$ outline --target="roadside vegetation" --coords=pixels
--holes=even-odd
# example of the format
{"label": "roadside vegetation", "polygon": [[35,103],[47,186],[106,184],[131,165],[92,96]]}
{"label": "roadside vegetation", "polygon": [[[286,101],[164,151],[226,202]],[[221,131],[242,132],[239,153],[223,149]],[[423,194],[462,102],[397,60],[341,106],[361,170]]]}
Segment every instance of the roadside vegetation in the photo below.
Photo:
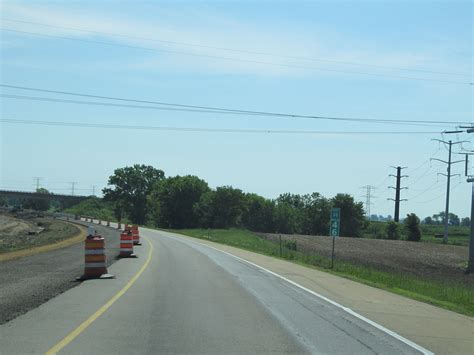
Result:
{"label": "roadside vegetation", "polygon": [[333,269],[330,269],[331,262],[329,257],[322,256],[315,252],[311,252],[301,247],[297,240],[289,236],[282,240],[280,253],[280,244],[278,239],[271,240],[263,238],[251,232],[238,229],[181,229],[172,231],[194,237],[228,245],[271,256],[277,257],[332,273],[372,286],[384,289],[398,294],[471,316],[474,315],[474,279],[461,281],[448,279],[433,279],[395,270],[389,271],[380,270],[375,267],[336,259]]}
{"label": "roadside vegetation", "polygon": [[329,214],[332,207],[341,207],[341,233],[348,237],[361,237],[363,229],[367,224],[362,203],[355,201],[353,197],[347,194],[337,194],[329,199],[316,192],[304,195],[285,193],[274,199],[268,199],[253,193],[246,193],[239,189],[231,186],[220,186],[213,189],[209,187],[207,182],[194,175],[166,177],[163,171],[150,166],[134,165],[135,166],[116,169],[109,179],[110,188],[104,189],[104,200],[111,203],[115,219],[120,220],[126,217],[133,223],[150,225],[162,228],[242,228],[263,232],[292,233],[326,235],[329,229]]}
{"label": "roadside vegetation", "polygon": [[[164,171],[150,166],[137,164],[132,166],[116,169],[109,178],[108,187],[103,190],[104,199],[92,197],[68,209],[64,212],[90,216],[106,220],[114,220],[162,228],[180,229],[191,228],[241,228],[256,232],[310,235],[327,235],[329,228],[329,216],[331,208],[336,207],[341,208],[341,236],[353,238],[367,238],[442,243],[444,214],[440,212],[422,220],[413,213],[408,214],[400,223],[392,222],[390,217],[371,215],[369,219],[365,214],[363,204],[347,194],[339,193],[332,197],[326,197],[317,192],[302,195],[282,192],[276,199],[270,199],[229,186],[219,186],[214,189],[209,187],[208,183],[199,177],[190,175],[166,177]],[[461,218],[451,212],[449,218],[450,244],[466,246],[468,242],[470,218]],[[32,199],[24,202],[31,208],[37,210],[45,210],[53,207],[40,200]],[[41,189],[37,192],[50,193],[46,190]]]}
{"label": "roadside vegetation", "polygon": [[113,210],[113,204],[102,199],[95,197],[91,197],[69,208],[64,210],[65,213],[76,214],[83,216],[89,216],[104,220],[110,220],[108,221],[115,220]]}

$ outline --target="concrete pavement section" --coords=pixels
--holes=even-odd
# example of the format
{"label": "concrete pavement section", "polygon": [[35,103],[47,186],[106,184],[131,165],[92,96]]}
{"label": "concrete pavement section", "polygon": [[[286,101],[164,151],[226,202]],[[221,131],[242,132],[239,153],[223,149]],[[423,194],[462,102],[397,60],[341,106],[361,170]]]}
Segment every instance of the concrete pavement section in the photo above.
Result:
{"label": "concrete pavement section", "polygon": [[[0,262],[0,325],[36,307],[63,292],[77,285],[75,278],[82,275],[84,268],[84,243],[79,243],[68,247],[8,261]],[[110,228],[95,226],[96,230],[106,239],[106,251],[108,266],[114,262],[119,250],[119,233]]]}
{"label": "concrete pavement section", "polygon": [[[118,277],[113,280],[94,280],[85,282],[6,324],[0,325],[0,353],[10,354],[23,353],[43,353],[55,345],[54,349],[66,354],[83,354],[228,353],[377,353],[390,354],[427,352],[423,348],[406,342],[364,321],[350,313],[275,275],[192,239],[167,233],[142,229],[142,234],[148,239],[136,251],[140,258],[120,260],[108,269]],[[284,262],[278,267],[285,268]],[[298,270],[291,271],[299,275]]]}

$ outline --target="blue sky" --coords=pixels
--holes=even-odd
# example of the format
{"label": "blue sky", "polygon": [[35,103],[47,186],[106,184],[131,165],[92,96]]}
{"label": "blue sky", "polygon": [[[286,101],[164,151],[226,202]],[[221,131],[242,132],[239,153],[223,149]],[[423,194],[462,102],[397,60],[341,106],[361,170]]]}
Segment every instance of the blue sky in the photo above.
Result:
{"label": "blue sky", "polygon": [[[472,122],[472,74],[472,3],[456,1],[437,2],[427,1],[166,1],[129,2],[99,1],[2,1],[1,6],[1,81],[6,84],[177,103],[324,116]],[[115,168],[137,163],[149,164],[164,170],[167,175],[196,174],[213,186],[230,185],[271,198],[284,192],[305,193],[317,191],[329,197],[339,192],[349,193],[363,202],[364,191],[360,187],[368,184],[376,186],[371,213],[393,215],[393,203],[386,200],[395,193],[386,187],[394,183],[392,166],[407,166],[404,185],[410,188],[401,194],[410,201],[402,203],[401,216],[412,211],[423,217],[444,210],[445,178],[436,174],[447,170],[440,162],[430,162],[430,158],[448,159],[445,147],[430,139],[444,137],[439,133],[416,135],[325,135],[187,132],[62,127],[0,123],[0,188],[33,189],[34,177],[41,177],[41,185],[55,192],[69,192],[72,180],[76,182],[76,193],[88,194],[103,187]],[[336,131],[415,131],[438,132],[456,127],[455,123],[435,127],[213,114],[67,104],[2,98],[2,116],[6,119],[135,125],[213,128]],[[470,215],[470,187],[463,177],[453,177],[451,210],[462,216]],[[2,88],[2,94],[70,98],[58,95]],[[121,45],[114,46],[12,32],[7,29]],[[149,38],[155,41],[64,29],[63,27]],[[447,136],[443,139],[473,140],[466,134]],[[52,27],[9,21],[18,20],[58,26]],[[463,163],[453,166],[453,173],[463,173]],[[180,42],[200,46],[180,45],[162,41]],[[221,50],[216,47],[242,50],[247,52]],[[154,50],[137,49],[123,46],[146,47]],[[186,52],[194,55],[184,55],[170,52]],[[213,56],[232,58],[224,61]],[[473,149],[469,142],[463,148]]]}

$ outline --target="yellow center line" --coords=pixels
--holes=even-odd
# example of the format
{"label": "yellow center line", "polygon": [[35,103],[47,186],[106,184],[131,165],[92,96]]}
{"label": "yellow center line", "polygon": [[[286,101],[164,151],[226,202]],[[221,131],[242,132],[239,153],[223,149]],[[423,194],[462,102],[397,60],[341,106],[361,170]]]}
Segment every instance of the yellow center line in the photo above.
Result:
{"label": "yellow center line", "polygon": [[44,354],[48,355],[52,355],[58,352],[70,343],[84,331],[97,319],[111,307],[120,297],[124,295],[127,291],[136,281],[148,266],[151,260],[152,253],[154,248],[151,242],[147,237],[143,237],[148,243],[150,247],[148,254],[147,259],[144,264],[140,269],[121,290],[117,293],[105,304],[101,307],[93,314],[86,320],[55,345]]}

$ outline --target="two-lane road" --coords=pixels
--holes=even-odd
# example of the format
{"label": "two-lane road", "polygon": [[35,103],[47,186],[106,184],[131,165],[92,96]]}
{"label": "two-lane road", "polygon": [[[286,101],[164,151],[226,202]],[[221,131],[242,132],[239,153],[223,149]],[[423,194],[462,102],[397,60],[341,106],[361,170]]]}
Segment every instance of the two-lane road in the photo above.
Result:
{"label": "two-lane road", "polygon": [[373,324],[283,279],[256,266],[190,239],[178,237],[170,233],[142,230],[143,245],[137,248],[138,259],[128,259],[117,262],[108,270],[118,277],[114,280],[99,280],[89,281],[53,299],[36,309],[0,327],[1,353],[43,353],[51,349],[64,353],[84,354],[179,353],[351,353],[364,354],[377,353],[390,354],[427,352],[424,349]]}

